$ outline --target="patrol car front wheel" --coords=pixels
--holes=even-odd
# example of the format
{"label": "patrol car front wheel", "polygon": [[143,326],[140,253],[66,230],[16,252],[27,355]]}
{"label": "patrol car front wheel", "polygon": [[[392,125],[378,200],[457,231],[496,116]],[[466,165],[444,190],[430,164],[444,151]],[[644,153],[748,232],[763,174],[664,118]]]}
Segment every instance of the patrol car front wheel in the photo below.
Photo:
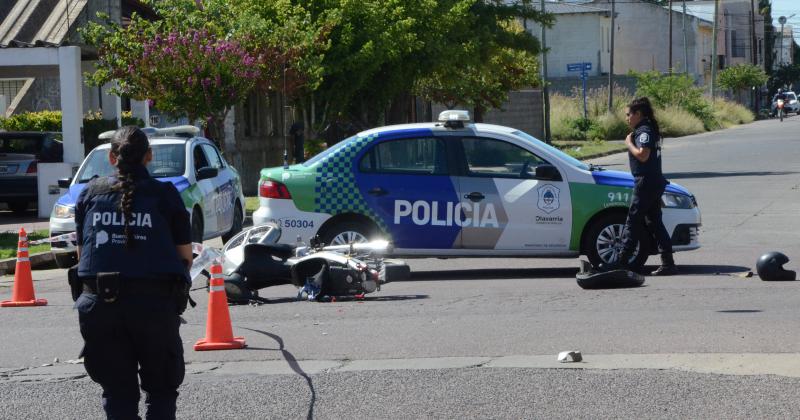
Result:
{"label": "patrol car front wheel", "polygon": [[[600,218],[591,226],[584,239],[583,249],[591,264],[596,268],[601,264],[606,265],[617,261],[622,251],[622,236],[627,215],[621,214],[610,214]],[[649,255],[650,243],[647,232],[643,227],[643,235],[636,247],[633,257],[628,261],[629,267],[635,270],[643,267]]]}

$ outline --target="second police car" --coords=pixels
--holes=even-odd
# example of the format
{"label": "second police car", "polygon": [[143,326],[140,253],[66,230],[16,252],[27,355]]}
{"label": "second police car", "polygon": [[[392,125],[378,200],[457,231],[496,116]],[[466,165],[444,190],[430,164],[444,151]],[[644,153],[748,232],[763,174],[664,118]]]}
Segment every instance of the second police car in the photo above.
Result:
{"label": "second police car", "polygon": [[[253,216],[254,223],[275,222],[283,229],[282,241],[308,240],[316,235],[326,244],[340,244],[383,236],[393,241],[396,255],[436,257],[498,256],[573,257],[583,254],[595,265],[615,261],[621,249],[621,235],[632,193],[633,179],[630,173],[609,170],[585,164],[521,131],[508,127],[470,122],[467,111],[444,111],[436,123],[408,124],[371,129],[344,140],[300,165],[262,169],[259,186],[260,206]],[[671,183],[662,197],[663,218],[677,252],[699,248],[698,235],[702,217],[694,196],[682,186]],[[643,238],[631,263],[641,266],[654,250],[649,239]]]}
{"label": "second police car", "polygon": [[[244,218],[244,197],[238,172],[226,162],[212,142],[197,135],[200,130],[192,126],[180,126],[162,129],[144,128],[145,133],[150,137],[150,145],[153,151],[153,159],[148,165],[148,170],[153,177],[163,182],[171,182],[176,186],[191,217],[193,243],[220,236],[225,241],[242,230]],[[59,236],[75,231],[74,214],[76,200],[92,177],[112,175],[115,169],[108,162],[109,144],[102,144],[90,152],[72,180],[59,180],[61,186],[68,189],[67,193],[60,197],[54,207],[50,220],[50,237]],[[63,268],[75,263],[75,244],[70,241],[57,241],[50,244],[58,265]],[[101,134],[100,138],[108,140],[113,135],[113,131]]]}

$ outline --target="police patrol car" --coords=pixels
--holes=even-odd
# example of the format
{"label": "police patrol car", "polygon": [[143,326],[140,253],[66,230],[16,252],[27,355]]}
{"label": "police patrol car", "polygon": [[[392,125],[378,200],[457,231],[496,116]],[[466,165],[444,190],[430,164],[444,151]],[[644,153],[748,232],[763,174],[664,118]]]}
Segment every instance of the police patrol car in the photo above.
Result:
{"label": "police patrol car", "polygon": [[[159,129],[149,128],[143,129],[150,139],[150,146],[153,151],[153,159],[147,167],[152,177],[164,182],[171,182],[176,186],[191,217],[192,241],[198,242],[220,236],[224,242],[242,230],[244,215],[244,198],[238,172],[228,164],[211,141],[197,136],[199,129],[191,125]],[[73,179],[58,180],[61,188],[68,188],[68,192],[59,198],[53,209],[50,220],[50,237],[60,236],[75,231],[74,217],[76,200],[90,179],[95,176],[107,176],[116,172],[107,159],[111,144],[102,144],[94,149],[84,160]],[[50,244],[59,267],[68,267],[75,263],[75,242],[61,240]],[[110,131],[101,134],[100,139],[110,139],[114,132]]]}
{"label": "police patrol car", "polygon": [[[275,222],[283,229],[282,241],[307,240],[316,235],[327,245],[362,241],[381,236],[392,240],[396,255],[429,257],[507,256],[546,257],[574,257],[584,253],[594,265],[615,261],[621,250],[621,235],[632,195],[633,179],[630,173],[608,170],[583,163],[519,130],[495,125],[470,123],[467,111],[444,111],[436,123],[408,124],[371,129],[344,140],[300,165],[262,169],[259,186],[260,206],[253,216],[254,223]],[[698,235],[701,215],[694,196],[679,184],[669,184],[662,198],[663,218],[677,252],[699,248]],[[631,263],[641,265],[654,250],[650,238],[643,238]]]}

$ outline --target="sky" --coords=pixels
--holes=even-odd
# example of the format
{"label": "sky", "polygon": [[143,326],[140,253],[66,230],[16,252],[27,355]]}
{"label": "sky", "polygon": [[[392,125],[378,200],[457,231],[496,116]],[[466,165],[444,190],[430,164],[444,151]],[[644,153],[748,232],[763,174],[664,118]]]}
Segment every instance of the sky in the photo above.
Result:
{"label": "sky", "polygon": [[[793,27],[794,35],[797,42],[800,43],[800,0],[772,0],[772,9],[773,25],[777,28],[781,27],[777,19],[781,16],[787,16],[787,24],[791,24]],[[788,17],[796,13],[796,16],[790,18]]]}

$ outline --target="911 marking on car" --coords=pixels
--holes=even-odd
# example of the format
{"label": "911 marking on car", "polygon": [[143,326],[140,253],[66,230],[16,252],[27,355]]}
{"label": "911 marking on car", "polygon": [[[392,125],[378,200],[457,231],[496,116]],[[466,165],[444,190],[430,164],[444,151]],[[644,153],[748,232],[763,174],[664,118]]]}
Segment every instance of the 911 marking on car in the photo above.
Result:
{"label": "911 marking on car", "polygon": [[613,202],[611,203],[617,202],[628,203],[630,199],[630,194],[626,192],[624,193],[618,191],[616,192],[609,192],[608,194],[609,202]]}
{"label": "911 marking on car", "polygon": [[[479,203],[457,202],[446,202],[442,203],[435,201],[430,202],[420,201],[411,202],[406,200],[394,200],[394,224],[400,224],[405,219],[410,218],[415,225],[452,226],[466,227],[470,226],[479,227],[499,227],[497,215],[494,205],[489,203],[482,207]],[[444,218],[441,219],[440,208],[445,210]]]}

